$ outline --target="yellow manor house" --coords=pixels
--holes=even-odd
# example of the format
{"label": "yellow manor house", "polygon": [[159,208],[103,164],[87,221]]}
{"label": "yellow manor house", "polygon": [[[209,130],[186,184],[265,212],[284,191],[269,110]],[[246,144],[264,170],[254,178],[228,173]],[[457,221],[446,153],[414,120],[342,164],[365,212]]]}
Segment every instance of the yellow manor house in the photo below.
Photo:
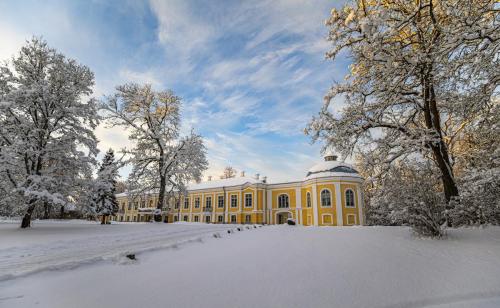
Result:
{"label": "yellow manor house", "polygon": [[[363,204],[362,187],[363,179],[351,165],[337,161],[337,157],[333,155],[327,155],[322,163],[317,164],[310,169],[303,180],[281,183],[268,183],[265,177],[261,179],[258,174],[254,177],[245,177],[244,173],[239,177],[217,180],[209,180],[205,182],[189,185],[187,196],[167,203],[163,208],[161,212],[164,222],[175,222],[179,221],[215,223],[256,224],[281,224],[286,223],[288,219],[293,219],[298,225],[315,226],[345,226],[363,224]],[[142,222],[151,220],[155,211],[157,195],[150,194],[131,201],[126,192],[117,195],[119,206],[119,211],[111,220],[120,221]]]}

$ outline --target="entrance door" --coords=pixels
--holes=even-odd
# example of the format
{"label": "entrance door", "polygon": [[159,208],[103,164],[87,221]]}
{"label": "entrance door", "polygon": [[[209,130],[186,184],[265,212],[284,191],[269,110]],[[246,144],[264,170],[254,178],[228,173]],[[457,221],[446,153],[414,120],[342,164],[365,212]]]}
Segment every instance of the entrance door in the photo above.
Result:
{"label": "entrance door", "polygon": [[277,216],[277,222],[278,224],[282,224],[286,223],[288,218],[289,218],[290,214],[291,213],[286,212],[284,213],[279,213]]}

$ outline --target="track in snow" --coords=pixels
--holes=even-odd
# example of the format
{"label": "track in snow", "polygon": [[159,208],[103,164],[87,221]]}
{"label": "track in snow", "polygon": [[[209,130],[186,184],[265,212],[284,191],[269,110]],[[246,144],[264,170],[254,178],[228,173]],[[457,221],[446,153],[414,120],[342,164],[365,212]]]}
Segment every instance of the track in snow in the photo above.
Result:
{"label": "track in snow", "polygon": [[[124,224],[109,226],[89,225],[88,236],[82,236],[60,240],[56,232],[64,232],[64,228],[49,235],[38,244],[23,244],[22,237],[31,235],[21,233],[15,247],[0,247],[0,281],[15,278],[42,271],[66,269],[103,260],[119,260],[128,253],[138,253],[146,251],[169,248],[174,248],[182,244],[195,241],[201,241],[203,237],[211,236],[215,233],[235,228],[234,225],[177,224],[176,224]],[[50,223],[37,226],[41,231],[47,226],[52,227]],[[75,227],[68,223],[67,229]],[[40,230],[29,230],[35,233]]]}

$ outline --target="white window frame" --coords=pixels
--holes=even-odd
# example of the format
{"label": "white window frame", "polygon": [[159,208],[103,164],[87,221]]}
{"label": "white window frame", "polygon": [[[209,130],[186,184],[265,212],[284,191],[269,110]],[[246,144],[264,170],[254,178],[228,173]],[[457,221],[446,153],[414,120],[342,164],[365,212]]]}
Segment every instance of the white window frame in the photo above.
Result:
{"label": "white window frame", "polygon": [[[333,199],[333,195],[330,189],[326,188],[322,188],[320,192],[320,203],[322,208],[332,208],[333,204],[332,199]],[[322,195],[324,191],[327,191],[329,193],[330,197],[329,196],[330,204],[331,205],[323,205],[323,197]]]}
{"label": "white window frame", "polygon": [[224,221],[224,216],[222,215],[218,215],[217,221],[220,223],[223,223]]}
{"label": "white window frame", "polygon": [[[244,206],[245,208],[249,208],[253,207],[253,194],[251,193],[245,193],[244,196]],[[250,196],[250,205],[247,205],[247,196]]]}
{"label": "white window frame", "polygon": [[312,206],[311,193],[308,191],[306,194],[306,206],[307,208],[311,208]]}
{"label": "white window frame", "polygon": [[194,223],[195,222],[199,222],[199,215],[194,215],[193,218]]}
{"label": "white window frame", "polygon": [[183,209],[189,209],[190,202],[190,198],[189,197],[185,197],[184,200],[184,204]]}
{"label": "white window frame", "polygon": [[[223,195],[219,195],[218,197],[217,195],[217,205],[218,203],[217,207],[220,208],[224,208],[224,197]],[[223,200],[222,201],[222,202],[219,201]]]}
{"label": "white window frame", "polygon": [[[355,199],[355,195],[353,190],[349,188],[347,188],[344,192],[344,204],[346,208],[355,208],[356,206]],[[349,206],[347,200],[347,193],[350,191],[352,194],[352,206]]]}
{"label": "white window frame", "polygon": [[[286,193],[280,193],[277,197],[277,207],[280,209],[290,208],[290,199],[288,194]],[[280,207],[280,197],[282,196],[286,196],[287,206],[285,207]]]}
{"label": "white window frame", "polygon": [[[238,196],[236,194],[232,194],[231,196],[230,194],[230,200],[231,208],[237,208],[238,206]],[[235,200],[234,206],[233,204],[233,200]]]}
{"label": "white window frame", "polygon": [[194,200],[194,208],[200,208],[200,197],[195,197]]}
{"label": "white window frame", "polygon": [[[231,223],[237,223],[237,215],[233,214],[232,214],[230,218]],[[233,220],[234,217],[234,222]]]}
{"label": "white window frame", "polygon": [[207,208],[211,208],[212,206],[212,196],[206,196],[205,199],[205,207]]}

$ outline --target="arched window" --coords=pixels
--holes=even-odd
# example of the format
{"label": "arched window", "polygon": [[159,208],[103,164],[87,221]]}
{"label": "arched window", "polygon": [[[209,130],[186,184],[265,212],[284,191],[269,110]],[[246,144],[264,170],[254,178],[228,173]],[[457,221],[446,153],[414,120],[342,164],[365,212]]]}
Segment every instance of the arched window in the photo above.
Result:
{"label": "arched window", "polygon": [[311,196],[310,192],[307,192],[306,197],[306,205],[309,209],[311,206]]}
{"label": "arched window", "polygon": [[355,207],[354,198],[354,193],[351,189],[347,189],[345,192],[345,207]]}
{"label": "arched window", "polygon": [[289,200],[288,195],[284,194],[282,194],[278,196],[278,207],[281,208],[288,208],[289,206]]}
{"label": "arched window", "polygon": [[331,207],[331,194],[329,190],[325,189],[324,188],[321,192],[321,206],[326,207]]}

